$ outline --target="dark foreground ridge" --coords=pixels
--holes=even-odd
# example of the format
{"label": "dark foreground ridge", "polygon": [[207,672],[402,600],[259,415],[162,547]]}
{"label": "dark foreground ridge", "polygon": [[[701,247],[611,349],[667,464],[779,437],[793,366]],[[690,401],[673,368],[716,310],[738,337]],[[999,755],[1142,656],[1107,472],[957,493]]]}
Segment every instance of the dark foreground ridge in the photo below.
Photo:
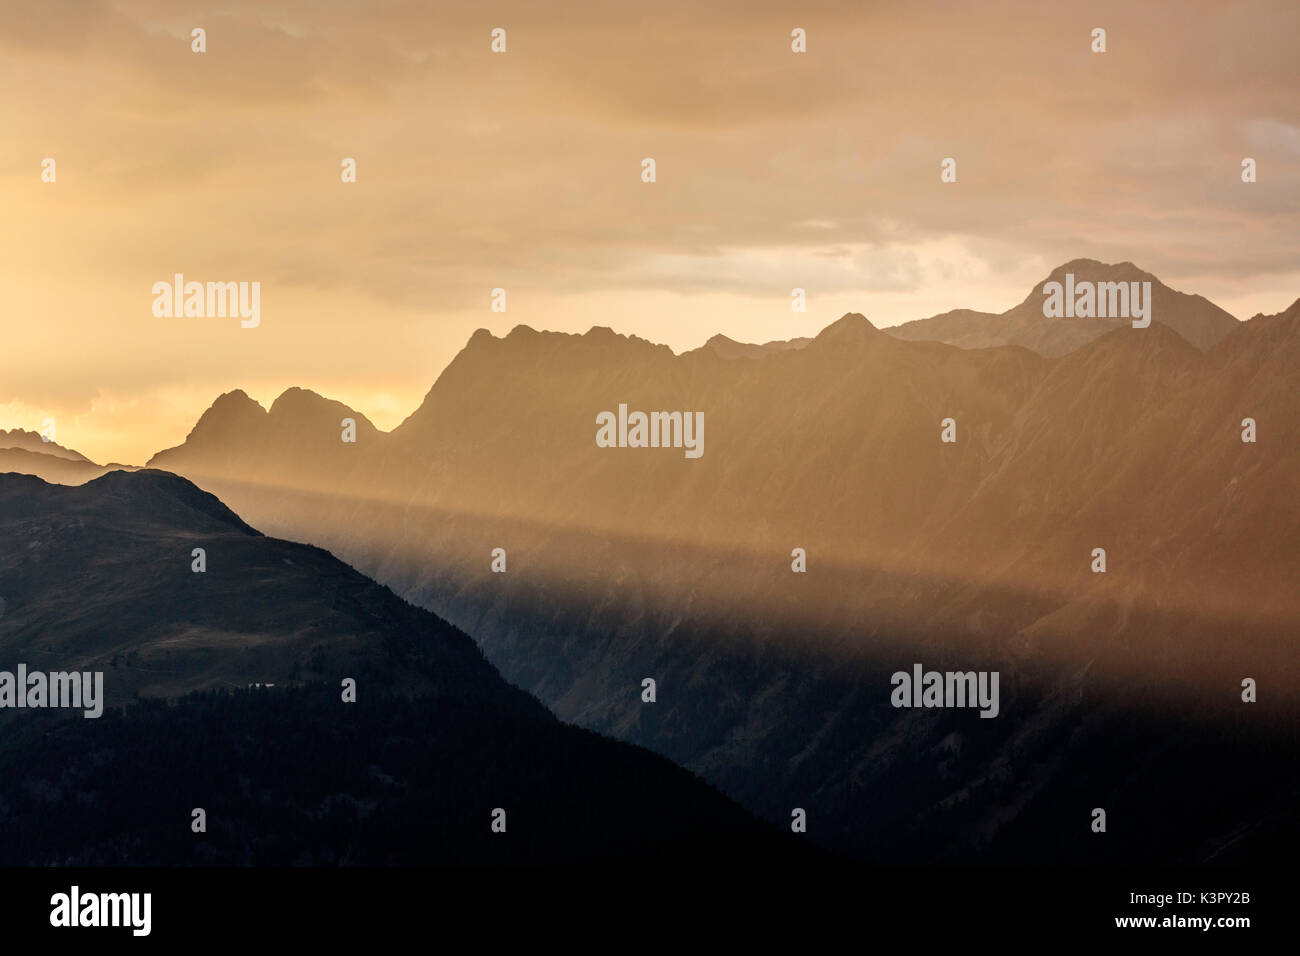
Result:
{"label": "dark foreground ridge", "polygon": [[[0,623],[0,669],[103,670],[110,706],[99,720],[59,709],[0,711],[0,865],[574,863],[600,860],[786,862],[814,855],[794,838],[758,822],[713,789],[660,756],[561,723],[534,699],[503,681],[464,632],[402,600],[320,549],[261,536],[213,497],[172,474],[114,473],[80,487],[53,486],[27,476],[0,475],[0,588],[7,602]],[[207,571],[194,572],[192,549],[205,549]],[[344,702],[343,679],[356,680],[356,702]],[[193,810],[205,811],[206,832],[193,831]],[[493,832],[493,812],[504,809],[506,832]]]}

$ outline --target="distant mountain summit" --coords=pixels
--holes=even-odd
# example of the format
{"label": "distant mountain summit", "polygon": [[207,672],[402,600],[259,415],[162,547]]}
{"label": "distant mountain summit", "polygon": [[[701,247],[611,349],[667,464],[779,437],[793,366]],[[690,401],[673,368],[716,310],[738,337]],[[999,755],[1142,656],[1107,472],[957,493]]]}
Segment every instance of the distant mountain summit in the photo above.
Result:
{"label": "distant mountain summit", "polygon": [[1131,262],[1108,264],[1089,259],[1076,259],[1061,265],[1036,285],[1021,303],[1005,312],[997,314],[962,309],[907,323],[884,330],[889,334],[900,339],[940,341],[964,348],[987,348],[1002,345],[1020,345],[1047,357],[1063,355],[1115,329],[1130,326],[1128,318],[1049,318],[1043,314],[1044,286],[1050,282],[1064,283],[1069,274],[1075,283],[1151,283],[1152,321],[1171,328],[1202,352],[1219,342],[1241,324],[1231,315],[1203,297],[1175,291]]}
{"label": "distant mountain summit", "polygon": [[762,344],[741,343],[721,334],[716,334],[707,340],[702,349],[712,352],[721,358],[728,360],[740,358],[758,359],[782,352],[796,351],[805,347],[812,341],[812,337],[801,337],[788,340],[772,341]]}
{"label": "distant mountain summit", "polygon": [[235,437],[240,429],[254,428],[262,423],[267,413],[265,409],[241,389],[236,389],[219,396],[197,421],[189,437],[201,437],[228,435]]}
{"label": "distant mountain summit", "polygon": [[92,462],[74,459],[59,455],[41,453],[20,448],[0,448],[0,474],[8,472],[38,476],[47,481],[65,484],[78,484],[103,474],[105,469]]}
{"label": "distant mountain summit", "polygon": [[861,313],[847,313],[823,329],[813,340],[812,344],[817,346],[834,345],[860,345],[880,341],[884,334]]}
{"label": "distant mountain summit", "polygon": [[135,467],[116,463],[101,466],[80,453],[53,442],[46,442],[39,433],[16,429],[11,431],[0,430],[0,474],[9,472],[37,476],[46,481],[63,484],[79,484],[115,470],[132,471]]}
{"label": "distant mountain summit", "polygon": [[46,442],[40,433],[18,429],[8,431],[0,430],[0,449],[16,449],[88,464],[90,460],[80,453],[62,446],[54,442]]}

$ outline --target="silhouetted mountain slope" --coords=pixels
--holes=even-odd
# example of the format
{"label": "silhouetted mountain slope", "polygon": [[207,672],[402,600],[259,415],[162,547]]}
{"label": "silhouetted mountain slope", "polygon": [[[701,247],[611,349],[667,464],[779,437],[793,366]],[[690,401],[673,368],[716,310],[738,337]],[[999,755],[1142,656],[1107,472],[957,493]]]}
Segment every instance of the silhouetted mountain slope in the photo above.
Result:
{"label": "silhouetted mountain slope", "polygon": [[1199,295],[1190,295],[1172,290],[1152,275],[1127,262],[1112,265],[1081,258],[1061,265],[1037,285],[1020,304],[1001,314],[956,310],[926,319],[913,321],[888,329],[889,334],[901,339],[940,341],[963,348],[984,348],[1002,345],[1021,345],[1047,357],[1064,355],[1109,332],[1130,324],[1131,319],[1097,318],[1048,318],[1043,315],[1044,287],[1049,280],[1064,283],[1067,274],[1073,274],[1076,282],[1150,282],[1153,304],[1152,319],[1171,328],[1197,348],[1204,351],[1231,333],[1239,323],[1234,317]]}
{"label": "silhouetted mountain slope", "polygon": [[[683,354],[597,328],[579,337],[518,328],[502,340],[478,331],[408,420],[302,491],[287,487],[238,444],[187,452],[189,473],[274,532],[320,543],[468,630],[507,677],[536,693],[563,717],[649,746],[697,771],[775,822],[797,805],[810,809],[810,837],[880,860],[1001,857],[1012,859],[1209,859],[1242,826],[1271,841],[1296,788],[1288,770],[1247,794],[1210,769],[1295,752],[1300,560],[1300,419],[1295,311],[1239,324],[1205,353],[1163,323],[1159,296],[1150,329],[1120,325],[1052,359],[1020,346],[968,349],[895,337],[850,313],[802,348],[741,362],[705,349]],[[1000,717],[891,706],[889,676],[913,665],[1000,671],[1004,697]],[[1118,844],[1076,846],[1055,802],[1065,794],[1145,815],[1179,803],[1191,778],[1218,813],[1144,828]],[[596,446],[596,414],[618,408],[704,412],[704,453]],[[1106,750],[1100,728],[1127,728],[1123,752]],[[1270,689],[1255,705],[1240,701],[1244,677]],[[658,680],[659,701],[644,705],[638,691],[643,677]],[[1173,754],[1201,768],[1171,775],[1164,764]],[[490,572],[492,548],[508,551],[508,572]],[[807,550],[807,574],[791,573],[792,549]],[[1257,421],[1259,441],[1242,443],[1243,418]],[[940,441],[943,420],[954,420],[956,443]],[[1097,548],[1106,549],[1106,573],[1092,573]]]}
{"label": "silhouetted mountain slope", "polygon": [[113,464],[101,467],[76,451],[65,448],[53,442],[45,442],[38,433],[16,430],[10,431],[0,430],[0,473],[10,472],[37,476],[47,481],[63,484],[78,484],[117,469],[129,469],[128,466]]}
{"label": "silhouetted mountain slope", "polygon": [[[102,670],[110,706],[136,697],[208,689],[170,702],[152,696],[88,721],[80,711],[0,710],[0,825],[11,836],[0,844],[0,863],[11,864],[250,864],[576,862],[798,861],[808,850],[755,821],[716,792],[659,756],[561,724],[529,695],[505,683],[464,633],[362,576],[320,549],[261,536],[210,494],[170,473],[112,473],[79,487],[54,486],[27,476],[0,475],[0,670]],[[207,811],[207,833],[191,832],[191,810]],[[206,549],[207,572],[191,571],[191,549]],[[342,679],[356,680],[356,703],[342,701]],[[506,809],[506,833],[492,832],[492,812]]]}
{"label": "silhouetted mountain slope", "polygon": [[81,461],[57,455],[49,455],[18,448],[0,449],[0,473],[8,472],[36,476],[48,481],[63,484],[79,484],[106,473],[104,468],[89,461]]}
{"label": "silhouetted mountain slope", "polygon": [[82,463],[90,463],[86,457],[71,449],[65,448],[54,442],[46,442],[39,433],[15,429],[10,431],[0,430],[0,450],[9,449],[19,449],[25,451]]}

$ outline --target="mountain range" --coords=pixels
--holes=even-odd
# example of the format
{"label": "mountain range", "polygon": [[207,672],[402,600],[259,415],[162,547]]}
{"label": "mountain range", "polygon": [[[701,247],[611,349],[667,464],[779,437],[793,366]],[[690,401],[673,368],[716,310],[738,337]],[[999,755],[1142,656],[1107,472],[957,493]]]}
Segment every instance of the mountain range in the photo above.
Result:
{"label": "mountain range", "polygon": [[[600,327],[575,336],[518,327],[501,339],[479,329],[407,420],[386,434],[348,406],[293,388],[266,410],[239,390],[220,396],[181,446],[158,453],[148,465],[187,476],[264,531],[321,546],[470,634],[505,678],[537,696],[562,719],[657,750],[772,822],[785,824],[793,806],[808,810],[810,839],[875,862],[1222,861],[1293,852],[1297,785],[1296,756],[1300,541],[1300,306],[1240,323],[1202,298],[1175,292],[1136,267],[1075,260],[1051,272],[1092,281],[1152,281],[1154,322],[1143,330],[1122,321],[1044,318],[1040,285],[1006,314],[950,313],[882,332],[860,314],[848,314],[809,340],[750,347],[719,336],[687,354]],[[893,707],[890,675],[914,666],[1000,672],[1001,714]],[[692,461],[675,449],[598,447],[596,414],[618,408],[703,411],[706,453]],[[1120,822],[1106,839],[1089,831],[1087,814],[1101,806]],[[1258,702],[1242,701],[1243,679],[1259,681]],[[356,422],[356,442],[341,441],[343,418]],[[657,701],[642,701],[644,679],[657,681]],[[493,571],[495,548],[506,552],[506,571]]]}

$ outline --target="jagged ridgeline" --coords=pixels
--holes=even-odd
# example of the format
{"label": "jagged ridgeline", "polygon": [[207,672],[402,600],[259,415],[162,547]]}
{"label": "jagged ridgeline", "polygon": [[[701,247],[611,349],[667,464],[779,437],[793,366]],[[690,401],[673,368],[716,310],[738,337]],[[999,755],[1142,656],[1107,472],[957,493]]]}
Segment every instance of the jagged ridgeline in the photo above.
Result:
{"label": "jagged ridgeline", "polygon": [[429,612],[414,607],[318,548],[263,537],[211,495],[170,474],[112,472],[80,487],[54,486],[29,476],[0,475],[0,576],[6,601],[0,623],[0,667],[101,672],[108,706],[98,719],[48,706],[0,709],[0,864],[346,864],[543,863],[615,860],[656,864],[734,860],[780,865],[810,858],[809,847],[755,820],[708,785],[656,755],[561,723],[533,698],[505,682],[466,635]]}

